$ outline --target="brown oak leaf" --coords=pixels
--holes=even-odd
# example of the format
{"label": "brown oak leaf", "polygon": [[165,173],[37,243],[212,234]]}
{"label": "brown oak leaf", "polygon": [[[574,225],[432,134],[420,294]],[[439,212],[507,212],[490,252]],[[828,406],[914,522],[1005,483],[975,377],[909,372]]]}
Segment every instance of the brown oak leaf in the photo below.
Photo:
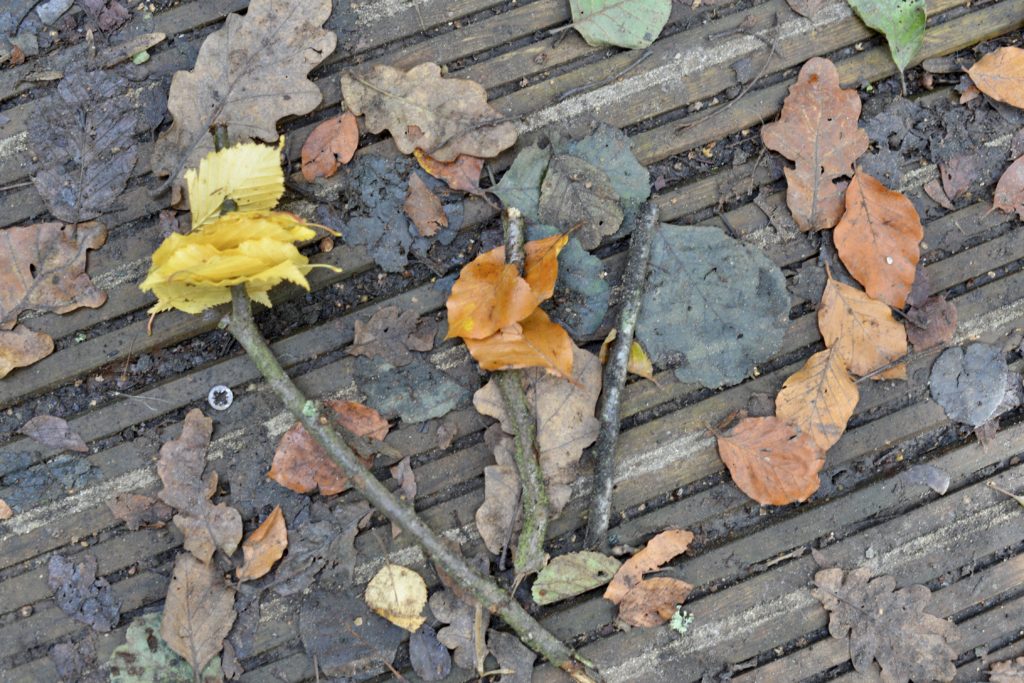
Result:
{"label": "brown oak leaf", "polygon": [[0,330],[0,380],[16,368],[28,366],[50,355],[54,349],[53,339],[47,334],[33,331],[24,325],[20,325],[11,330]]}
{"label": "brown oak leaf", "polygon": [[859,392],[835,347],[813,354],[802,368],[785,380],[783,387],[776,398],[776,415],[810,436],[821,451],[827,451],[842,435],[859,399]]}
{"label": "brown oak leaf", "polygon": [[866,151],[869,143],[868,134],[857,125],[862,103],[855,89],[840,89],[838,73],[832,62],[816,56],[806,62],[800,71],[797,83],[790,87],[779,121],[762,127],[762,138],[766,147],[795,162],[795,168],[785,168],[787,183],[787,203],[798,226],[804,231],[820,230],[834,227],[843,213],[843,185],[836,182],[839,177],[852,175],[854,161]]}
{"label": "brown oak leaf", "polygon": [[996,663],[992,665],[989,674],[989,679],[990,683],[1021,683],[1024,679],[1024,656],[1015,659]]}
{"label": "brown oak leaf", "polygon": [[[904,326],[894,319],[888,306],[871,298],[863,292],[850,286],[829,278],[822,296],[818,312],[818,325],[826,345],[831,348],[836,347],[838,354],[850,372],[857,376],[867,375],[905,356],[907,352],[907,340]],[[902,363],[872,376],[877,379],[906,379],[906,366]]]}

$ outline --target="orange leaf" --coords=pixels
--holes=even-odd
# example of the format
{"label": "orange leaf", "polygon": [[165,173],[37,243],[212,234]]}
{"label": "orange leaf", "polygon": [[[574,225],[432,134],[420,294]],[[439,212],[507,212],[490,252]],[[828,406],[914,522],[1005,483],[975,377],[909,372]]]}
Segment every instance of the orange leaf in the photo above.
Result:
{"label": "orange leaf", "polygon": [[821,486],[818,475],[824,464],[824,457],[809,434],[800,433],[791,425],[776,417],[743,418],[729,433],[717,436],[719,454],[737,486],[748,496],[763,505],[783,505],[806,500]]}
{"label": "orange leaf", "polygon": [[995,190],[993,208],[1009,213],[1016,212],[1020,218],[1024,221],[1024,156],[1021,156],[1009,166],[1001,176]]}
{"label": "orange leaf", "polygon": [[676,606],[683,603],[693,589],[692,585],[679,579],[668,577],[656,577],[643,580],[624,596],[619,605],[619,619],[628,624],[639,627],[656,627],[668,621],[675,614]]}
{"label": "orange leaf", "polygon": [[[818,325],[827,347],[836,347],[838,354],[850,372],[857,376],[864,376],[907,355],[907,341],[904,326],[894,319],[888,306],[871,298],[864,292],[829,278],[823,294],[818,312]],[[878,379],[906,379],[906,366],[901,364],[874,376]]]}
{"label": "orange leaf", "polygon": [[859,399],[859,392],[835,347],[813,354],[802,368],[785,380],[783,387],[776,398],[776,415],[810,436],[819,449],[823,452],[828,450],[842,435]]}
{"label": "orange leaf", "polygon": [[854,162],[868,147],[868,135],[856,125],[861,111],[861,101],[855,89],[840,89],[838,73],[834,65],[827,59],[816,57],[806,62],[800,72],[797,83],[790,87],[779,121],[762,127],[762,138],[766,147],[778,152],[795,163],[795,168],[785,168],[788,186],[787,203],[798,226],[804,231],[827,229],[836,225],[843,212],[843,185],[835,183],[837,178],[852,175]]}
{"label": "orange leaf", "polygon": [[478,184],[484,161],[483,159],[463,154],[458,156],[453,162],[443,162],[429,156],[417,147],[413,153],[421,167],[432,176],[445,181],[450,188],[467,192],[473,194],[482,194]]}
{"label": "orange leaf", "polygon": [[653,537],[646,546],[623,564],[616,573],[602,597],[618,605],[630,591],[640,583],[644,574],[655,570],[678,555],[684,552],[694,538],[693,532],[681,529],[668,529]]}
{"label": "orange leaf", "polygon": [[358,124],[355,116],[349,111],[341,115],[324,121],[313,130],[304,143],[301,151],[302,171],[303,176],[309,183],[320,177],[328,178],[335,174],[340,165],[347,164],[353,157],[358,146],[359,138]]}
{"label": "orange leaf", "polygon": [[[349,481],[343,472],[308,433],[300,422],[296,422],[280,439],[268,477],[289,489],[299,493],[308,493],[318,488],[322,496],[335,495],[349,488]],[[389,429],[388,423],[374,410],[356,402],[329,400],[323,403],[335,413],[330,417],[356,435],[383,441]],[[364,460],[364,465],[369,466],[370,462]]]}
{"label": "orange leaf", "polygon": [[242,544],[244,559],[243,565],[237,570],[236,575],[239,582],[257,579],[268,573],[273,566],[283,555],[288,543],[286,524],[280,506],[276,506],[264,521]]}
{"label": "orange leaf", "polygon": [[[553,295],[558,273],[558,256],[569,240],[569,235],[557,234],[538,240],[530,241],[525,244],[525,257],[524,277],[537,297],[539,302],[549,299]],[[504,257],[504,248],[501,253]]]}
{"label": "orange leaf", "polygon": [[480,340],[467,338],[464,341],[470,353],[482,368],[489,371],[533,367],[541,367],[567,378],[572,376],[574,345],[567,332],[559,325],[551,321],[543,309],[538,308],[521,322],[508,325],[489,337]]}
{"label": "orange leaf", "polygon": [[438,230],[449,225],[440,200],[427,186],[417,173],[410,174],[407,196],[403,206],[406,214],[413,222],[421,236],[430,237],[436,234]]}
{"label": "orange leaf", "polygon": [[13,511],[7,503],[2,499],[0,499],[0,521],[4,521],[10,519],[13,515]]}
{"label": "orange leaf", "polygon": [[1002,47],[983,57],[968,70],[968,74],[980,90],[989,97],[1016,107],[1024,109],[1024,49],[1009,46]]}
{"label": "orange leaf", "polygon": [[916,210],[910,200],[902,194],[888,189],[872,176],[858,169],[846,192],[846,212],[835,229],[834,238],[839,256],[850,272],[864,287],[868,295],[901,310],[912,287],[920,254],[919,244],[923,236],[923,228]]}

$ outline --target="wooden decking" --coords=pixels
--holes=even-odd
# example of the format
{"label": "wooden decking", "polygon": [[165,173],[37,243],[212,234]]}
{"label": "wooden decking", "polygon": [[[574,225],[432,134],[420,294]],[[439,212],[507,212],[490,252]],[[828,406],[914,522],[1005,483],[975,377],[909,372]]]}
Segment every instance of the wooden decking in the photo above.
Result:
{"label": "wooden decking", "polygon": [[[931,611],[961,624],[959,681],[985,680],[986,663],[1024,654],[1024,509],[984,486],[988,479],[1015,490],[1024,488],[1024,423],[1016,413],[987,448],[949,421],[928,396],[927,378],[935,353],[914,358],[907,382],[865,383],[851,429],[829,453],[821,491],[806,505],[762,511],[732,485],[703,426],[743,407],[755,392],[771,393],[821,345],[811,303],[794,295],[792,321],[782,349],[753,379],[717,393],[677,382],[670,369],[659,369],[659,383],[635,382],[626,390],[613,530],[619,543],[637,545],[668,525],[694,529],[698,541],[672,570],[698,587],[685,608],[696,617],[683,638],[666,629],[612,633],[613,607],[595,594],[541,611],[544,623],[578,645],[616,681],[692,681],[726,672],[742,681],[857,680],[842,644],[828,637],[826,614],[807,589],[816,568],[811,547],[842,567],[864,566],[934,590]],[[122,603],[121,627],[96,639],[101,662],[122,641],[131,616],[160,607],[179,540],[171,529],[126,531],[104,504],[119,491],[156,491],[155,455],[189,407],[203,406],[210,386],[227,383],[237,396],[230,410],[216,414],[211,464],[234,490],[274,490],[261,481],[277,438],[291,423],[247,359],[216,326],[218,315],[163,314],[147,336],[145,309],[151,301],[136,288],[161,235],[156,215],[166,204],[147,193],[156,183],[146,172],[151,140],[142,140],[138,173],[108,217],[109,243],[90,257],[90,274],[110,295],[102,308],[30,318],[29,325],[57,339],[57,353],[0,381],[0,497],[15,506],[16,516],[0,525],[0,681],[57,681],[47,650],[88,631],[57,609],[45,579],[50,554],[93,553]],[[339,109],[339,71],[366,61],[405,67],[432,60],[487,87],[496,109],[518,118],[526,137],[554,121],[582,132],[595,119],[626,129],[640,161],[668,180],[654,195],[667,222],[717,224],[764,250],[790,274],[818,256],[812,240],[788,227],[779,165],[760,154],[759,126],[775,117],[798,66],[815,54],[832,57],[850,88],[894,75],[887,48],[836,0],[810,21],[793,14],[784,1],[676,3],[668,28],[639,65],[634,53],[588,47],[578,36],[548,33],[570,19],[566,0],[337,0],[330,26],[339,32],[339,50],[313,75],[325,97],[318,112],[285,125],[290,159],[315,123]],[[976,339],[1010,347],[1024,325],[1024,244],[1018,222],[990,209],[991,186],[976,191],[977,203],[925,216],[924,262],[932,291],[945,293],[959,308],[958,342]],[[361,302],[361,288],[379,275],[364,250],[341,246],[317,259],[342,267],[343,273],[313,272],[314,294],[282,290],[273,314],[277,353],[311,395],[359,397],[346,347],[352,340],[353,321],[395,301],[429,316],[442,310],[445,297],[422,267],[407,278],[391,276],[393,297]],[[491,458],[481,438],[484,420],[466,405],[449,418],[459,430],[453,447],[439,451],[419,425],[399,425],[388,441],[415,455],[417,510],[453,540],[478,543],[472,515],[482,500],[482,470]],[[40,56],[0,74],[0,225],[23,225],[46,215],[41,199],[30,185],[26,122],[53,98],[53,85],[30,79],[48,59]],[[1024,0],[929,2],[929,30],[918,60],[959,51],[1024,28]],[[298,599],[266,597],[253,651],[243,658],[245,682],[312,681],[315,671],[298,638]],[[192,0],[134,21],[124,32],[164,31],[173,40],[155,49],[147,67],[154,75],[190,67],[200,40],[247,0]],[[51,478],[25,495],[31,473],[45,472],[56,456],[13,432],[34,414],[63,414],[91,448],[73,477]],[[426,570],[420,551],[380,523],[358,537],[357,579],[364,581],[387,559]],[[550,530],[557,548],[574,546],[589,489],[586,476],[575,486],[573,500]],[[952,480],[944,497],[899,476],[921,462],[941,467]],[[903,168],[902,190],[915,198],[938,171],[927,159],[912,159]],[[119,389],[118,378],[134,372],[142,355],[167,365],[157,384]],[[470,379],[476,374],[460,344],[448,343],[433,352],[434,363]],[[494,222],[494,210],[479,200],[467,200],[466,237]],[[748,56],[761,76],[749,87],[739,83],[731,64]],[[616,283],[623,244],[602,249],[611,281]],[[1015,127],[1009,123],[984,143],[1008,150]],[[260,511],[258,500],[236,501],[249,525]],[[733,164],[725,149],[745,149],[749,160]],[[310,200],[295,196],[290,209],[310,213]],[[536,679],[557,681],[559,674],[540,666]],[[512,160],[508,154],[490,165],[496,175]],[[393,153],[387,141],[371,144],[370,152]],[[923,98],[929,103],[951,95],[941,88]],[[727,101],[731,105],[708,116],[707,107]],[[153,77],[138,87],[167,87]]]}

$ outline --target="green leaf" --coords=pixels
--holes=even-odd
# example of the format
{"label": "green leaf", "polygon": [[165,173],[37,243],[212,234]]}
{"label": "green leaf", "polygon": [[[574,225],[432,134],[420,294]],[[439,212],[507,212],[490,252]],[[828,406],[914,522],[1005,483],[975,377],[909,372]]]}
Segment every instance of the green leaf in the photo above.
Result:
{"label": "green leaf", "polygon": [[886,36],[893,60],[902,73],[922,45],[926,26],[925,0],[848,0],[851,7],[867,26],[880,32]]}
{"label": "green leaf", "polygon": [[646,48],[652,44],[668,21],[671,11],[671,0],[570,0],[573,26],[590,46],[617,46],[627,48]]}
{"label": "green leaf", "polygon": [[617,559],[593,551],[583,551],[555,557],[539,574],[532,587],[532,597],[539,606],[549,604],[578,595],[608,583],[618,570],[621,564]]}
{"label": "green leaf", "polygon": [[[151,613],[137,618],[129,626],[126,633],[126,643],[115,649],[108,662],[110,675],[108,683],[193,683],[193,668],[172,650],[161,637],[161,614]],[[208,664],[201,677],[202,683],[212,683],[223,680],[220,657],[216,656]]]}
{"label": "green leaf", "polygon": [[499,182],[491,190],[502,202],[507,207],[516,207],[528,221],[537,222],[538,218],[541,185],[552,155],[551,147],[542,149],[535,144],[520,151],[510,167]]}

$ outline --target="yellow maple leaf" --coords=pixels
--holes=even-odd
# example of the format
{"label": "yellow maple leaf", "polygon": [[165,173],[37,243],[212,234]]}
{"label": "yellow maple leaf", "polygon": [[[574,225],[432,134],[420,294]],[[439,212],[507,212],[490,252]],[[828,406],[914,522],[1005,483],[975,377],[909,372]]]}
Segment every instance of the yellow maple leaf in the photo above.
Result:
{"label": "yellow maple leaf", "polygon": [[280,157],[284,142],[283,136],[277,148],[257,143],[243,143],[211,153],[201,160],[198,169],[188,169],[184,176],[187,184],[193,231],[209,223],[228,211],[260,211],[272,209],[284,193],[284,178]]}

